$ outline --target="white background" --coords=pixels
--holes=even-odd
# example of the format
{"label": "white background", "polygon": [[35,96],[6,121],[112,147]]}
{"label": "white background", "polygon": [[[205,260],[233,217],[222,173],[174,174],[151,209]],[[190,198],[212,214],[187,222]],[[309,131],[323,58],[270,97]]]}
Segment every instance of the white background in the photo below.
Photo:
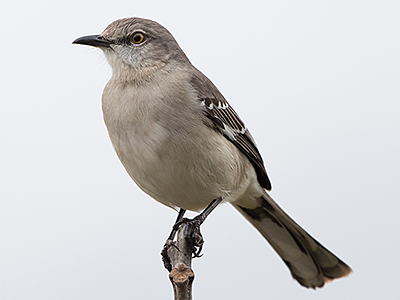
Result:
{"label": "white background", "polygon": [[111,73],[100,50],[70,43],[79,36],[100,33],[112,20],[129,16],[140,16],[158,21],[171,31],[193,64],[214,82],[246,123],[257,141],[273,185],[272,195],[295,220],[354,269],[350,277],[336,281],[317,291],[303,289],[292,279],[286,266],[257,232],[229,205],[222,206],[211,215],[202,228],[206,243],[203,258],[195,260],[194,299],[399,299],[400,239],[399,224],[400,178],[400,1],[394,1],[214,1],[67,1],[8,1],[0,3],[0,71],[1,93],[0,126],[1,130],[0,183],[0,300],[58,299],[172,299],[172,291],[167,272],[162,267],[159,252],[177,215],[174,211],[161,205],[140,191],[127,175],[112,149],[102,119],[100,101],[102,90]]}

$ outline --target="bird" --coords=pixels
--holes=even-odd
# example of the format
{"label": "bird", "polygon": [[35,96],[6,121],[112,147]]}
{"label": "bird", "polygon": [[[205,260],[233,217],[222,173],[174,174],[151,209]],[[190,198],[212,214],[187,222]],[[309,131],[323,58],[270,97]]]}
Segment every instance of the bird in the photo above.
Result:
{"label": "bird", "polygon": [[85,36],[75,39],[73,43],[96,47],[102,50],[112,70],[112,74],[103,91],[102,100],[103,116],[113,147],[127,172],[140,189],[160,203],[179,211],[177,223],[182,222],[183,215],[188,210],[202,213],[194,219],[199,226],[211,211],[222,202],[231,204],[260,232],[282,259],[289,269],[293,278],[302,286],[313,289],[323,287],[325,283],[349,275],[352,271],[350,267],[322,245],[297,224],[270,196],[271,185],[262,157],[248,128],[217,88],[206,76],[193,66],[171,33],[157,22],[145,18],[131,17],[117,20],[108,25],[101,34]]}

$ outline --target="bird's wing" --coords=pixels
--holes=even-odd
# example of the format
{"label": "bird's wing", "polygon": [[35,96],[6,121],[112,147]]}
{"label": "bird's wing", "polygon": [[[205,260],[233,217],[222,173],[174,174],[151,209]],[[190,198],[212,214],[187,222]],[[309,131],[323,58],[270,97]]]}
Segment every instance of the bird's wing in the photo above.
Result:
{"label": "bird's wing", "polygon": [[191,84],[197,93],[199,104],[203,106],[205,116],[212,121],[212,126],[231,142],[242,152],[246,155],[256,170],[257,178],[261,186],[267,190],[271,190],[271,184],[266,172],[262,158],[249,131],[237,114],[210,80],[200,72],[196,72],[191,79]]}

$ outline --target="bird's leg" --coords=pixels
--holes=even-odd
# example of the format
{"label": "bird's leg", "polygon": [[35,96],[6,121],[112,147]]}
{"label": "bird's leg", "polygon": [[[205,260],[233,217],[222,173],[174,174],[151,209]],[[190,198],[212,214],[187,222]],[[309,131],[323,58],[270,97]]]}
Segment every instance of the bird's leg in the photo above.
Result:
{"label": "bird's leg", "polygon": [[186,229],[184,233],[185,238],[189,240],[192,247],[193,257],[201,257],[200,253],[202,249],[204,242],[203,238],[200,232],[200,227],[207,217],[222,201],[224,197],[218,197],[211,202],[201,213],[194,218],[190,219],[184,218],[176,223],[175,223],[174,227],[176,231],[182,223],[187,224]]}
{"label": "bird's leg", "polygon": [[170,272],[172,271],[171,261],[168,255],[168,250],[171,246],[176,247],[176,246],[173,241],[179,227],[175,225],[181,222],[186,211],[186,210],[181,208],[179,211],[176,221],[167,240],[162,249],[161,254],[163,263],[165,268]]}
{"label": "bird's leg", "polygon": [[177,247],[174,242],[174,238],[181,224],[185,223],[187,225],[184,233],[185,239],[188,239],[190,244],[192,248],[193,257],[201,257],[200,253],[202,249],[204,242],[203,238],[200,232],[200,227],[207,217],[222,201],[224,197],[218,197],[211,202],[199,215],[192,219],[182,218],[187,210],[180,209],[178,216],[170,234],[161,252],[162,260],[165,268],[171,273],[172,268],[171,261],[168,255],[168,249],[171,247]]}

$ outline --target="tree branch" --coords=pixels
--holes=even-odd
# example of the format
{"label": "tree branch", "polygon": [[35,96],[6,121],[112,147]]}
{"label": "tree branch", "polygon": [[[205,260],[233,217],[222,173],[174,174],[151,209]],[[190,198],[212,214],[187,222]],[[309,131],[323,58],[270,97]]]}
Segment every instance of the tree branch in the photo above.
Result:
{"label": "tree branch", "polygon": [[192,285],[194,278],[194,273],[191,266],[193,247],[192,243],[189,238],[185,238],[185,234],[184,234],[187,229],[188,223],[182,223],[178,230],[177,235],[177,239],[175,243],[176,247],[172,245],[168,250],[168,255],[171,261],[172,269],[169,275],[170,280],[172,284],[174,292],[174,300],[192,300]]}

